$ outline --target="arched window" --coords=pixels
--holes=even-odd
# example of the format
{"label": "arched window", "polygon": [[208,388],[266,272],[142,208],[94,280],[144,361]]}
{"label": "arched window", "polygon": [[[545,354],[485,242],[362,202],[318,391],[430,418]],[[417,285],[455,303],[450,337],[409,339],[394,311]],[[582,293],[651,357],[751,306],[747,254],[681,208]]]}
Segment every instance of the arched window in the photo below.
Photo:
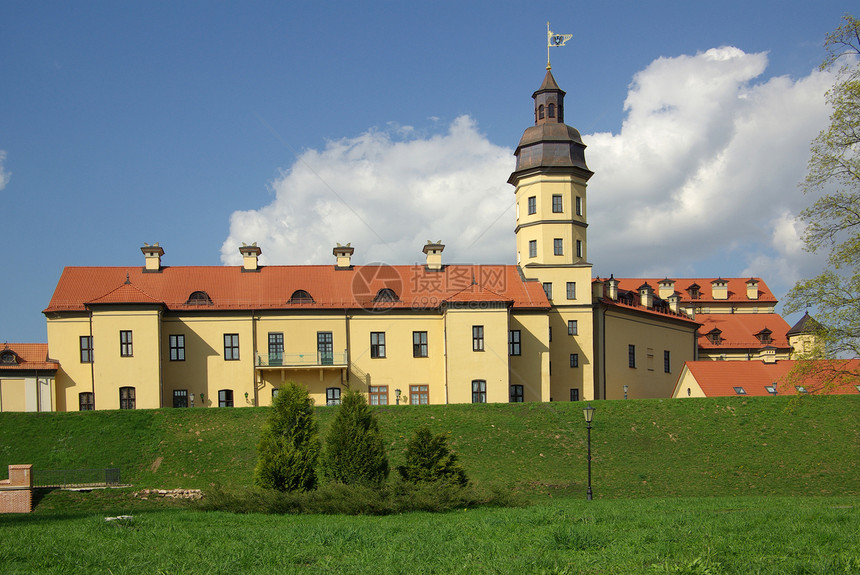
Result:
{"label": "arched window", "polygon": [[0,364],[9,365],[13,365],[17,364],[17,359],[15,353],[11,351],[3,351],[0,355]]}
{"label": "arched window", "polygon": [[396,302],[400,300],[397,295],[391,288],[381,288],[377,293],[373,300],[375,302]]}
{"label": "arched window", "polygon": [[544,119],[544,107],[543,105],[539,105],[538,110],[538,119]]}
{"label": "arched window", "polygon": [[551,118],[555,118],[555,104],[551,103],[549,104],[548,105],[548,117]]}
{"label": "arched window", "polygon": [[188,305],[214,305],[209,295],[204,291],[193,291],[190,295],[186,303]]}
{"label": "arched window", "polygon": [[295,304],[307,304],[314,303],[314,300],[311,295],[307,291],[303,290],[296,290],[291,296],[288,303]]}

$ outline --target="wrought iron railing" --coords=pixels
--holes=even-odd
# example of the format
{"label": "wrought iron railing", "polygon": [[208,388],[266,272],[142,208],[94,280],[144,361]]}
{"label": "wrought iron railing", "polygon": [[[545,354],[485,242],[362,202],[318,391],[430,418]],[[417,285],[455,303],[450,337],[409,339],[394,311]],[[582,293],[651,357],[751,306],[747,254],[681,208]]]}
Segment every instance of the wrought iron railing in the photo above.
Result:
{"label": "wrought iron railing", "polygon": [[304,354],[287,354],[283,353],[273,354],[257,354],[256,363],[256,367],[303,367],[326,366],[341,366],[346,365],[346,353],[320,352],[312,352]]}
{"label": "wrought iron railing", "polygon": [[33,487],[89,487],[112,486],[121,484],[121,477],[120,470],[116,468],[98,469],[82,469],[52,470],[33,468]]}

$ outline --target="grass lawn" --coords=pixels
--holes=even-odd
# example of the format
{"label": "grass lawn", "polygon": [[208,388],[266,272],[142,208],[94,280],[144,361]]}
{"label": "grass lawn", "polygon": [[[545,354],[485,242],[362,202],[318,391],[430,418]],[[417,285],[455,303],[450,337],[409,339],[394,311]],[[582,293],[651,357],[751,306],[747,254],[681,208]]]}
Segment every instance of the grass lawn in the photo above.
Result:
{"label": "grass lawn", "polygon": [[[56,491],[44,499],[45,507],[30,515],[0,516],[0,571],[6,574],[22,573],[129,573],[245,573],[464,573],[725,574],[860,574],[860,499],[856,497],[749,497],[610,499],[588,502],[583,499],[562,498],[523,508],[488,508],[439,514],[417,513],[382,517],[238,515],[129,502],[129,492],[97,497],[103,510],[91,510],[70,500],[87,496]],[[107,523],[103,517],[131,511],[135,517],[132,521]]]}

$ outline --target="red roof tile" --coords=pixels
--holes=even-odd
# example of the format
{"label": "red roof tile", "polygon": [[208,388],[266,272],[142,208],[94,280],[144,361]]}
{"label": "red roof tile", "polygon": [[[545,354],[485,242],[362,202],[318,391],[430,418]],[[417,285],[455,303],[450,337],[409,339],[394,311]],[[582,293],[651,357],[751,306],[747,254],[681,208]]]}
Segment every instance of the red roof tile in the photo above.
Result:
{"label": "red roof tile", "polygon": [[608,298],[601,298],[601,302],[606,306],[632,310],[665,318],[669,318],[695,325],[700,322],[691,318],[685,313],[674,313],[668,310],[664,311],[657,309],[645,307],[641,305],[638,294],[633,300],[633,304],[629,304],[622,301],[615,301]]}
{"label": "red roof tile", "polygon": [[[702,324],[698,331],[698,344],[700,348],[717,350],[734,348],[745,349],[757,349],[770,345],[777,348],[790,348],[786,334],[789,329],[787,322],[778,314],[767,314],[737,313],[735,314],[696,314],[696,320]],[[771,330],[771,343],[765,345],[754,335],[765,329]],[[720,329],[722,341],[720,344],[713,344],[706,335],[714,329]]]}
{"label": "red roof tile", "polygon": [[[777,392],[790,394],[797,393],[792,384],[789,389],[786,376],[798,362],[791,360],[785,360],[770,364],[759,361],[698,361],[686,362],[685,366],[694,377],[707,397],[730,396],[738,395],[733,387],[742,387],[748,396],[762,396],[769,395],[765,387],[777,382]],[[840,369],[850,369],[856,373],[860,366],[860,360],[832,360],[834,366]],[[845,383],[826,393],[860,393],[854,385],[860,382],[860,378],[852,384]],[[822,379],[814,379],[804,380],[802,384],[811,394],[822,389]]]}
{"label": "red roof tile", "polygon": [[[430,271],[422,265],[402,266],[374,265],[358,266],[348,269],[337,269],[333,266],[265,266],[254,272],[245,272],[241,266],[189,266],[165,267],[159,272],[145,272],[141,267],[65,267],[45,313],[64,311],[83,311],[89,303],[141,303],[161,302],[170,310],[293,309],[372,308],[380,307],[401,309],[438,307],[475,283],[511,303],[514,309],[547,309],[551,306],[539,282],[523,280],[517,267],[512,265],[449,265],[438,271]],[[296,290],[305,290],[313,297],[313,303],[287,303]],[[380,289],[393,289],[398,301],[374,303]],[[189,296],[196,291],[204,292],[211,299],[212,305],[189,302]],[[128,276],[130,286],[123,284]]]}
{"label": "red roof tile", "polygon": [[[679,294],[682,304],[693,302],[699,303],[744,302],[776,303],[778,301],[769,289],[764,281],[759,278],[668,278],[670,280],[674,280],[674,289]],[[659,292],[659,282],[664,281],[666,278],[616,278],[619,282],[619,290],[636,291],[644,283],[649,283],[653,288],[656,297]],[[715,300],[712,295],[712,282],[716,280],[722,280],[728,283],[728,299],[722,300]],[[755,279],[758,283],[758,299],[754,300],[747,298],[747,282],[751,279]],[[700,297],[693,301],[687,289],[694,284],[699,286]]]}
{"label": "red roof tile", "polygon": [[48,343],[6,343],[0,350],[0,354],[7,350],[11,350],[16,356],[16,364],[6,364],[0,363],[0,370],[18,370],[22,371],[33,370],[57,370],[59,366],[59,362],[51,361],[48,357]]}

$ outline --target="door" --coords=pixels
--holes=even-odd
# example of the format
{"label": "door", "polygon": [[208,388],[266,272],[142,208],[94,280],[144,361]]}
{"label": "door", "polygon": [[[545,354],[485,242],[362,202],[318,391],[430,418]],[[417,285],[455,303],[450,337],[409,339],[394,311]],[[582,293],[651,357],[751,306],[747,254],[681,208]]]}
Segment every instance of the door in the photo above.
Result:
{"label": "door", "polygon": [[318,357],[319,365],[333,365],[333,337],[332,332],[318,332]]}

